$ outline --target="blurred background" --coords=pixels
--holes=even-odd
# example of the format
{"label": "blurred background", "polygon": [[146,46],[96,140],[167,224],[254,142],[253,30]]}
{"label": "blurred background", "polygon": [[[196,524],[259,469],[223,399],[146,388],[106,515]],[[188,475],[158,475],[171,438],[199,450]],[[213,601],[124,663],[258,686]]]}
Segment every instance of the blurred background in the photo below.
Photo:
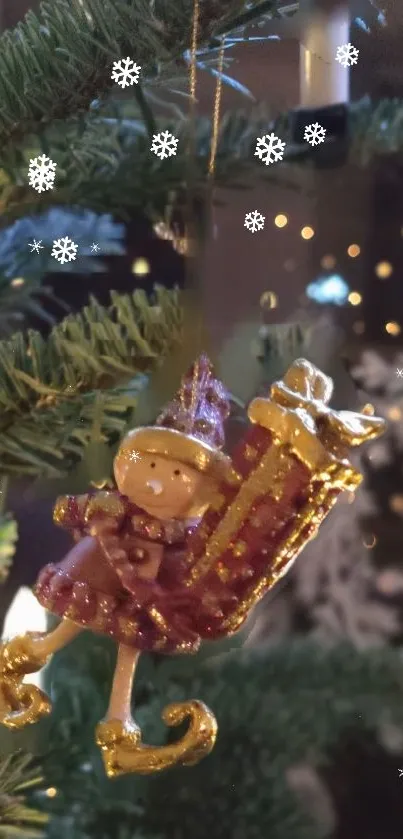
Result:
{"label": "blurred background", "polygon": [[[355,498],[343,498],[285,580],[261,603],[238,638],[188,662],[144,661],[136,689],[137,718],[150,739],[163,737],[157,721],[164,702],[195,692],[217,712],[221,734],[214,754],[196,768],[176,770],[163,777],[106,782],[91,737],[106,705],[116,652],[101,639],[85,638],[55,658],[43,677],[55,704],[54,722],[27,734],[1,731],[5,786],[0,792],[0,835],[80,839],[180,839],[184,836],[241,839],[400,839],[403,829],[403,450],[403,61],[403,7],[394,0],[348,4],[334,0],[289,4],[259,3],[231,4],[238,13],[262,9],[236,29],[220,97],[221,136],[212,187],[201,192],[199,182],[206,182],[216,90],[218,51],[231,3],[206,2],[200,6],[209,24],[197,73],[196,113],[200,128],[193,150],[199,171],[189,173],[183,161],[152,171],[133,162],[143,142],[134,122],[147,119],[147,108],[132,93],[109,89],[104,79],[88,110],[98,132],[91,160],[75,144],[73,165],[100,176],[99,194],[77,184],[64,159],[63,121],[79,112],[74,103],[49,118],[49,133],[42,129],[40,96],[18,131],[1,152],[0,308],[1,484],[0,556],[2,567],[0,608],[4,639],[27,630],[45,630],[50,620],[30,592],[41,566],[64,556],[71,539],[51,523],[55,495],[106,485],[117,440],[127,427],[153,419],[198,341],[205,343],[235,401],[227,438],[229,451],[246,426],[245,404],[274,381],[299,354],[309,358],[335,380],[334,406],[359,411],[365,406],[388,421],[384,436],[353,458],[365,479]],[[93,299],[110,313],[111,290],[123,297],[141,289],[150,296],[156,284],[174,296],[174,289],[192,288],[196,339],[177,359],[172,335],[177,324],[165,297],[159,301],[167,318],[160,352],[176,361],[162,382],[140,348],[131,368],[122,355],[124,394],[116,373],[104,418],[96,395],[108,389],[102,369],[88,377],[88,401],[77,399],[77,416],[57,411],[57,390],[45,344],[64,318],[74,318]],[[32,30],[11,31],[40,3],[0,0],[4,55],[14,54],[15,90],[27,90],[21,46]],[[60,190],[33,199],[26,196],[26,162],[35,149],[61,161]],[[184,126],[177,109],[189,107],[166,76],[160,86],[153,66],[147,98],[157,124]],[[14,337],[30,329],[42,335],[36,375],[47,384],[32,397],[10,387],[31,348]],[[288,143],[284,161],[267,167],[253,156],[256,137],[273,130]],[[49,256],[49,242],[66,234],[79,244],[79,259],[60,268]],[[359,51],[358,65],[345,69],[328,59],[341,32]],[[308,119],[327,126],[326,144],[309,148],[301,141],[300,128]],[[83,24],[97,28],[96,3],[74,0],[70,12]],[[18,751],[33,753],[33,791],[26,796]],[[253,233],[245,227],[245,215],[256,210],[264,216],[264,228]],[[167,3],[154,3],[153,12],[165,20],[175,16]],[[123,120],[119,143],[107,135],[113,121]],[[120,172],[127,187],[101,192]],[[81,335],[104,319],[93,310]],[[53,4],[44,3],[42,25],[49,28]],[[130,318],[145,317],[146,303],[130,308]],[[28,252],[27,242],[44,241],[44,253]],[[82,362],[71,362],[73,394]],[[185,61],[177,70],[187,92],[188,70]],[[39,400],[50,409],[43,422],[38,416]],[[51,71],[44,61],[37,72],[49,81]],[[67,128],[81,138],[80,131],[79,117]],[[119,323],[121,304],[108,317]],[[54,452],[60,447],[64,460],[57,466]],[[71,326],[70,342],[81,339]],[[223,15],[222,30],[212,24]],[[12,113],[13,86],[7,106]]]}

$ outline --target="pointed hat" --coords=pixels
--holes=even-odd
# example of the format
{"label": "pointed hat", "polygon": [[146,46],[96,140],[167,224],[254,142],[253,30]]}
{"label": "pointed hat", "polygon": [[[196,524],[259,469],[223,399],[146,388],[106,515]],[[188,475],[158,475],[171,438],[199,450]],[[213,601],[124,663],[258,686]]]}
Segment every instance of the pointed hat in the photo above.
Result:
{"label": "pointed hat", "polygon": [[193,364],[182,380],[178,391],[171,402],[166,406],[158,417],[154,426],[137,428],[128,433],[122,442],[116,457],[115,461],[132,459],[136,452],[153,454],[176,460],[218,480],[227,477],[232,471],[231,459],[221,450],[225,440],[224,433],[224,421],[229,416],[230,410],[228,395],[221,381],[215,378],[213,366],[206,355],[202,354]]}

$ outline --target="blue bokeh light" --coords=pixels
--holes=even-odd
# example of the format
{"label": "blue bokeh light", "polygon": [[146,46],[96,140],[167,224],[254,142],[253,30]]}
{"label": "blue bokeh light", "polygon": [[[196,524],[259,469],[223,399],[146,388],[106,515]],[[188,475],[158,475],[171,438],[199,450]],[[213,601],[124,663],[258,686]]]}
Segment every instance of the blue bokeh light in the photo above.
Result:
{"label": "blue bokeh light", "polygon": [[320,304],[331,304],[340,306],[344,304],[347,300],[350,290],[349,286],[341,276],[337,274],[319,278],[315,281],[309,284],[306,289],[306,295],[311,299]]}

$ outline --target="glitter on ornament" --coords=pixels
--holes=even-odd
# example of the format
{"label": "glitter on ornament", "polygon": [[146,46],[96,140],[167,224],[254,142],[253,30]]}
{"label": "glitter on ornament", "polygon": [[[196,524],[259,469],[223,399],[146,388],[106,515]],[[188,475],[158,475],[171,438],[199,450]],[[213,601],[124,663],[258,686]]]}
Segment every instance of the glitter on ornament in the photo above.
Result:
{"label": "glitter on ornament", "polygon": [[212,711],[199,699],[180,700],[166,705],[161,716],[170,728],[187,722],[187,729],[163,745],[147,745],[132,715],[131,688],[140,654],[184,655],[197,653],[202,643],[232,636],[243,626],[264,595],[283,577],[308,541],[314,537],[342,491],[354,492],[361,482],[361,475],[348,460],[348,450],[381,435],[385,422],[377,417],[329,408],[333,382],[309,362],[298,358],[264,396],[253,399],[247,409],[249,424],[230,457],[224,451],[225,423],[230,413],[230,399],[223,383],[216,377],[208,356],[200,355],[183,378],[177,393],[151,426],[139,426],[128,432],[118,447],[113,469],[116,489],[59,497],[54,507],[54,522],[75,537],[74,545],[64,557],[43,567],[33,589],[38,602],[61,620],[49,633],[29,632],[4,641],[0,648],[0,724],[18,730],[51,714],[51,697],[25,677],[39,672],[53,654],[87,629],[116,641],[117,661],[106,717],[96,725],[96,740],[109,778],[131,773],[149,774],[173,767],[193,766],[213,750],[218,724]]}

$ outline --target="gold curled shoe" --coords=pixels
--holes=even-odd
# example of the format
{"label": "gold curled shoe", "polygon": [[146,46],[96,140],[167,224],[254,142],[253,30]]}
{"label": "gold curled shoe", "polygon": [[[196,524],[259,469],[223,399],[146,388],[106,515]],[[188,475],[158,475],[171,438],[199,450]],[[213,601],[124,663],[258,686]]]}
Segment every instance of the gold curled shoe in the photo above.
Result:
{"label": "gold curled shoe", "polygon": [[215,742],[217,733],[217,722],[211,711],[200,700],[191,700],[181,703],[172,703],[163,710],[162,718],[170,726],[177,726],[190,719],[189,729],[178,741],[161,746],[146,745],[141,742],[141,731],[134,722],[124,723],[118,720],[105,721],[98,724],[96,731],[96,742],[101,748],[106,774],[110,779],[128,773],[145,774],[152,774],[177,765],[194,765],[211,752]]}
{"label": "gold curled shoe", "polygon": [[39,671],[45,664],[49,656],[40,655],[35,651],[34,640],[44,637],[39,633],[28,633],[23,636],[18,636],[0,645],[0,723],[10,729],[20,729],[29,724],[35,723],[42,717],[50,713],[51,703],[45,693],[36,686],[23,683],[25,675]]}
{"label": "gold curled shoe", "polygon": [[119,757],[121,752],[127,749],[137,750],[141,741],[141,732],[137,725],[132,721],[123,722],[117,719],[101,721],[96,727],[95,736],[96,742],[101,750],[106,773],[109,778],[117,777],[127,771],[120,766]]}

